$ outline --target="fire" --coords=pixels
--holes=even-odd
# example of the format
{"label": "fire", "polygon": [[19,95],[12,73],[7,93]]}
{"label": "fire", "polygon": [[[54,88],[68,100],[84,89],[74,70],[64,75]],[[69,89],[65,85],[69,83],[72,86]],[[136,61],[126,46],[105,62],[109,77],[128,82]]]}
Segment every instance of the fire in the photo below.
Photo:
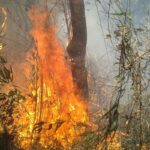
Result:
{"label": "fire", "polygon": [[98,150],[100,150],[104,149],[104,146],[106,149],[106,146],[108,150],[121,150],[121,140],[120,142],[121,136],[125,135],[125,133],[118,131],[116,133],[112,132],[106,139],[107,140],[101,141],[103,142],[98,145]]}
{"label": "fire", "polygon": [[31,34],[35,41],[37,47],[33,50],[37,52],[36,58],[34,64],[34,68],[35,72],[34,81],[30,87],[31,91],[31,95],[27,97],[25,101],[21,102],[19,106],[14,110],[14,122],[16,125],[16,129],[18,136],[17,141],[21,148],[26,149],[30,149],[32,145],[37,143],[44,148],[51,147],[55,148],[59,145],[65,149],[69,149],[75,140],[79,139],[81,134],[85,131],[87,124],[89,124],[89,119],[85,102],[74,85],[70,69],[64,57],[64,51],[57,39],[56,34],[56,30],[54,26],[50,23],[48,17],[49,17],[48,12],[35,8],[30,11],[30,18],[32,22],[32,29]]}

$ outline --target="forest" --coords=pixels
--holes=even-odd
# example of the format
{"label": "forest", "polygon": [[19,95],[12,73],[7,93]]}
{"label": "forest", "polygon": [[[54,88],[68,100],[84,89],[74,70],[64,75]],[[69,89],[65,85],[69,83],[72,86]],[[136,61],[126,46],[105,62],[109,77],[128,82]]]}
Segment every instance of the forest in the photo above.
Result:
{"label": "forest", "polygon": [[150,0],[0,0],[0,150],[150,150],[150,56]]}

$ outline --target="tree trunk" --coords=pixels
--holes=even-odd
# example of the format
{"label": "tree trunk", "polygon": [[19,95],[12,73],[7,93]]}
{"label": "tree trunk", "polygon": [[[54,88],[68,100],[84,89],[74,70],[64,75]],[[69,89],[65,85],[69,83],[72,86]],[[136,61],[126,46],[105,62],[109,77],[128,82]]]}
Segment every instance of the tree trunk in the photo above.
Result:
{"label": "tree trunk", "polygon": [[69,0],[71,14],[72,32],[72,38],[67,48],[67,51],[71,61],[71,66],[72,74],[74,81],[74,82],[84,98],[88,99],[88,90],[87,75],[87,71],[85,65],[86,46],[87,41],[87,37],[86,20],[85,15],[84,0]]}

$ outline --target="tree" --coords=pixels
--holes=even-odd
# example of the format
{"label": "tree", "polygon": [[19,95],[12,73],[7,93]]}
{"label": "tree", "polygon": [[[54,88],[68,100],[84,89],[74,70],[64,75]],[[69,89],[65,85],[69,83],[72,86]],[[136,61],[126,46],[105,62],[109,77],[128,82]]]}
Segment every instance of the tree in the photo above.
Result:
{"label": "tree", "polygon": [[67,51],[70,58],[72,74],[74,82],[79,90],[80,90],[82,96],[87,99],[88,97],[88,90],[87,75],[87,71],[85,65],[86,46],[87,41],[87,37],[86,20],[85,15],[84,0],[69,0],[70,9],[71,15],[72,33],[72,38],[67,48]]}

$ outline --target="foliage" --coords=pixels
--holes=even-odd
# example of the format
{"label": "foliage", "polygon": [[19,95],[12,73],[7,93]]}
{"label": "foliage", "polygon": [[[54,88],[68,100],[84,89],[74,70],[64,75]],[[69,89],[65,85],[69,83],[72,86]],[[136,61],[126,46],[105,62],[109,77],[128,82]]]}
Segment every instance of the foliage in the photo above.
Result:
{"label": "foliage", "polygon": [[[149,147],[149,145],[146,141],[148,140],[149,135],[146,136],[145,124],[145,120],[149,120],[145,114],[145,104],[147,107],[147,103],[145,101],[145,96],[149,94],[149,64],[150,60],[149,55],[150,53],[148,41],[150,40],[149,34],[149,30],[146,24],[150,22],[144,22],[144,25],[140,25],[136,20],[135,22],[132,12],[134,1],[133,3],[129,0],[124,1],[120,0],[114,1],[116,0],[108,0],[107,2],[99,3],[99,0],[97,3],[102,9],[106,14],[108,27],[107,29],[108,33],[106,36],[109,42],[116,53],[117,60],[116,65],[118,70],[118,74],[116,76],[116,95],[114,99],[114,103],[112,105],[110,109],[104,116],[108,118],[108,124],[106,130],[105,138],[107,139],[108,137],[113,131],[122,130],[127,133],[130,132],[129,137],[122,138],[122,145],[127,149],[127,144],[123,144],[127,140],[131,141],[128,143],[129,149],[136,149],[137,147],[141,150],[143,147]],[[129,111],[124,111],[120,109],[122,105],[127,106]],[[124,119],[126,123],[123,125],[120,120],[120,125],[118,119],[123,120],[122,115],[126,117]],[[114,130],[111,130],[113,126],[114,126]],[[123,130],[127,128],[128,131]],[[99,12],[99,7],[97,7],[97,8]],[[128,95],[128,101],[127,98],[127,94]],[[149,121],[146,122],[149,124]]]}
{"label": "foliage", "polygon": [[[15,132],[15,127],[13,123],[14,119],[12,115],[13,115],[13,111],[16,106],[17,104],[18,106],[19,101],[24,99],[24,98],[21,94],[21,92],[14,87],[14,88],[8,91],[8,94],[6,91],[0,90],[4,92],[1,92],[0,95],[0,129],[1,127],[0,138],[1,136],[0,143],[1,143],[0,145],[1,149],[4,149],[4,146],[6,149],[6,147],[11,150],[16,149],[15,145],[13,143],[13,139],[15,135],[16,131]],[[8,84],[12,81],[12,71],[11,67],[9,68],[6,67],[6,63],[7,63],[5,59],[1,56],[0,57],[0,89],[2,89]],[[8,141],[9,142],[5,143],[7,145],[4,145],[4,141]]]}

